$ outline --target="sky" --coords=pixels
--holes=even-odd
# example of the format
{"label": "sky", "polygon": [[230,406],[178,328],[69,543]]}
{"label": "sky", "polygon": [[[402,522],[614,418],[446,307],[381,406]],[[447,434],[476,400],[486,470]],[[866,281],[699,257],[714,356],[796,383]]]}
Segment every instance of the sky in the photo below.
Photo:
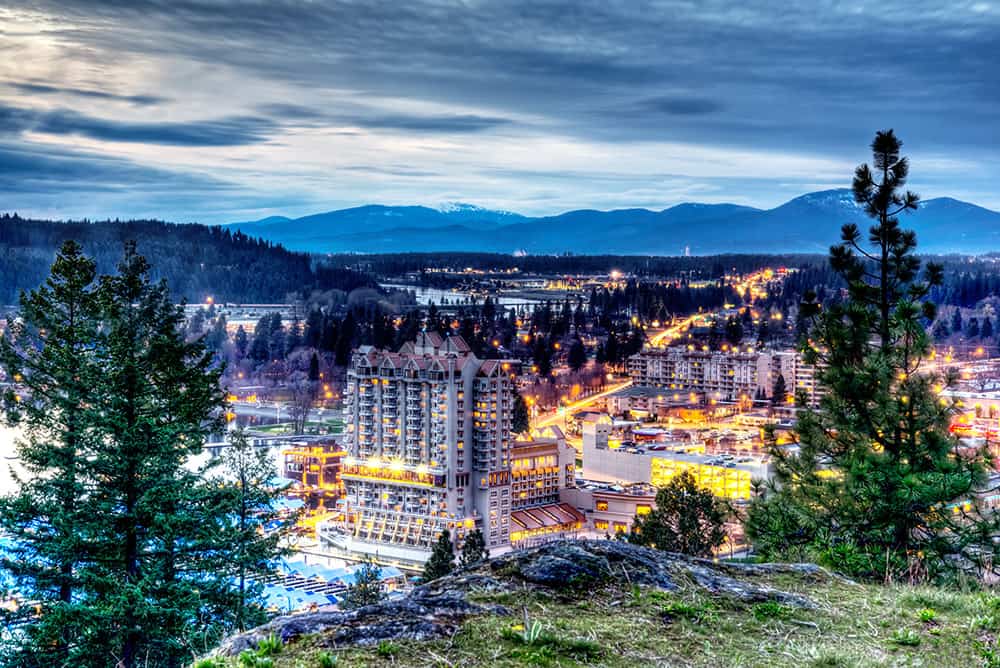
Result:
{"label": "sky", "polygon": [[0,8],[0,210],[51,218],[159,218],[181,222],[223,223],[279,215],[295,216],[369,203],[438,205],[459,201],[537,216],[580,208],[664,208],[683,201],[726,202],[770,208],[808,191],[848,186],[854,166],[868,159],[868,145],[876,129],[894,128],[912,162],[910,185],[925,197],[950,196],[1000,210],[1000,1],[762,2],[595,0],[409,0],[405,2],[166,0],[6,0]]}

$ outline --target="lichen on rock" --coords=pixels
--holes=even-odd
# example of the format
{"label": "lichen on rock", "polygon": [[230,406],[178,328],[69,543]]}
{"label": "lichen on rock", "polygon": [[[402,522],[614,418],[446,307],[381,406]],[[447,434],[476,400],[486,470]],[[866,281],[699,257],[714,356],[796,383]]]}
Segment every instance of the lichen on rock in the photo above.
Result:
{"label": "lichen on rock", "polygon": [[416,588],[405,597],[354,610],[305,613],[281,616],[259,627],[226,640],[214,653],[231,656],[256,647],[261,639],[274,635],[286,643],[307,635],[318,637],[318,644],[333,647],[363,646],[396,639],[427,640],[453,636],[467,618],[479,615],[507,615],[511,613],[501,605],[476,602],[476,594],[505,594],[533,588],[571,597],[598,587],[628,587],[640,585],[670,592],[693,589],[745,603],[769,601],[802,608],[815,607],[810,599],[748,580],[753,577],[781,572],[814,577],[829,575],[823,569],[810,564],[777,566],[715,562],[609,540],[561,540],[514,552],[480,563]]}

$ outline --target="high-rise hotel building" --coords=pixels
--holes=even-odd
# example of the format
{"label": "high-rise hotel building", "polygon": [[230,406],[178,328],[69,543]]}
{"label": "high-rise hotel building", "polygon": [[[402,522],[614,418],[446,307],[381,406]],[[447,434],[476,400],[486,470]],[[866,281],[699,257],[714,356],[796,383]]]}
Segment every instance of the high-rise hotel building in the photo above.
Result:
{"label": "high-rise hotel building", "polygon": [[441,531],[447,528],[458,545],[468,532],[480,527],[490,549],[509,545],[512,495],[511,454],[512,446],[511,421],[517,360],[478,360],[460,336],[442,337],[434,333],[423,333],[396,352],[365,347],[355,350],[348,373],[346,399],[348,420],[345,444],[347,453],[341,470],[350,529],[339,537],[322,536],[352,554],[366,553],[401,563],[419,563],[426,560]]}

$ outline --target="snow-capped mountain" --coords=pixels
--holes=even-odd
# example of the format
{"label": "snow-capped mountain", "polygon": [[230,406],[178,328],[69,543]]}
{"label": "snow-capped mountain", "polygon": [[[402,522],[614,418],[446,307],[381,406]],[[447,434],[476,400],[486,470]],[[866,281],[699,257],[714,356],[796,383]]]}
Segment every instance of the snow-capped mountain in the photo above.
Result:
{"label": "snow-capped mountain", "polygon": [[[872,224],[847,188],[808,193],[768,210],[728,204],[683,203],[660,211],[629,209],[609,211],[575,210],[554,216],[530,218],[512,212],[491,210],[464,203],[451,203],[438,207],[370,205],[291,219],[275,216],[257,221],[228,226],[281,243],[293,249],[321,252],[473,251],[500,252],[611,254],[682,254],[686,246],[698,254],[738,252],[823,252],[838,239],[841,225],[854,222],[865,229]],[[934,253],[955,252],[972,253],[1000,250],[1000,213],[947,197],[923,201],[918,211],[903,216],[903,225],[917,231],[920,251]]]}

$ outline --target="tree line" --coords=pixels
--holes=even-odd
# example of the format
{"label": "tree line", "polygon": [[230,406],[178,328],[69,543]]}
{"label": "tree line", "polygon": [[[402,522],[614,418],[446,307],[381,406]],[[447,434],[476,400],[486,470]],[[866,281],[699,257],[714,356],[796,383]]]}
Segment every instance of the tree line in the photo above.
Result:
{"label": "tree line", "polygon": [[21,290],[32,290],[45,280],[46,270],[63,241],[74,239],[95,262],[100,274],[114,271],[123,242],[139,239],[141,252],[158,260],[150,270],[153,280],[167,279],[173,299],[200,302],[211,296],[218,302],[269,303],[286,301],[288,295],[305,295],[315,290],[349,290],[376,285],[370,277],[339,265],[320,261],[306,254],[289,251],[279,245],[220,227],[191,224],[173,224],[152,220],[85,222],[62,222],[28,219],[6,214],[0,217],[0,304],[15,304]]}

